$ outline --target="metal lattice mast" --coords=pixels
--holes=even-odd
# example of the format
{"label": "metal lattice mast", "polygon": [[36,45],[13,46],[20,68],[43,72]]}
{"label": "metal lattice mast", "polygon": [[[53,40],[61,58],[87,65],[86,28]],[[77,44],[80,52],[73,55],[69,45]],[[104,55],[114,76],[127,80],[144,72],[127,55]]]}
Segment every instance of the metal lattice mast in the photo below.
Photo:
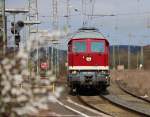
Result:
{"label": "metal lattice mast", "polygon": [[128,50],[128,69],[130,69],[131,65],[131,42],[132,34],[130,32],[128,35],[129,39]]}
{"label": "metal lattice mast", "polygon": [[58,0],[52,0],[52,4],[53,12],[53,29],[56,30],[58,29]]}
{"label": "metal lattice mast", "polygon": [[93,17],[94,9],[95,0],[82,0],[82,16],[83,26],[88,25],[89,25],[89,21],[90,23]]}
{"label": "metal lattice mast", "polygon": [[[56,30],[54,31],[58,30],[58,24],[59,26],[58,17],[58,0],[52,0],[52,15],[53,13],[52,26],[53,30]],[[51,65],[52,69],[56,75],[57,78],[57,71],[59,74],[59,60],[58,62],[59,56],[57,48],[54,52],[54,48],[52,46],[51,53]]]}
{"label": "metal lattice mast", "polygon": [[[38,21],[38,13],[37,0],[29,0],[29,21]],[[35,32],[39,31],[38,30],[38,26],[37,25],[33,25],[31,26],[30,27],[30,33],[34,31]]]}
{"label": "metal lattice mast", "polygon": [[[29,0],[28,3],[29,1],[28,7],[29,11],[29,15],[28,19],[29,21],[35,23],[33,22],[38,21],[38,10],[37,3],[38,5],[37,0]],[[39,32],[38,31],[38,25],[36,24],[34,25],[29,25],[29,40],[31,35],[31,34]],[[39,54],[38,50],[39,46],[38,48],[39,44],[39,41],[37,41],[37,69],[36,67],[37,73],[37,77],[38,79],[39,71],[39,59],[38,61]],[[33,35],[36,36],[36,34]]]}

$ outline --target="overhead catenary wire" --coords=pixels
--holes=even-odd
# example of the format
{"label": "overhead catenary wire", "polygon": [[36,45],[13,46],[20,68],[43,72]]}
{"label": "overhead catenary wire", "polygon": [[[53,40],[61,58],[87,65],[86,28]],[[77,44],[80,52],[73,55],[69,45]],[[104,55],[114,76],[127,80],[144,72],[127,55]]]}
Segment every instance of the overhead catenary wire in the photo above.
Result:
{"label": "overhead catenary wire", "polygon": [[67,0],[66,3],[66,12],[67,10],[66,21],[67,27],[70,28],[71,27],[70,24],[70,19],[71,21],[70,17],[71,13],[70,15],[70,0]]}
{"label": "overhead catenary wire", "polygon": [[91,0],[92,4],[92,8],[91,15],[91,20],[94,18],[92,17],[94,14],[95,1],[96,0]]}

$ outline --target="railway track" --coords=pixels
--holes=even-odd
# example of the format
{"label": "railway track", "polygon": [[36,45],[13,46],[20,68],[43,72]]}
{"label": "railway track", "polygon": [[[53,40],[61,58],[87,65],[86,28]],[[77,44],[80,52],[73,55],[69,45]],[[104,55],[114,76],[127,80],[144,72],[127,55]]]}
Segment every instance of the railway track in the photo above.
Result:
{"label": "railway track", "polygon": [[116,82],[120,89],[126,93],[127,93],[133,96],[145,101],[149,103],[150,103],[150,99],[144,98],[140,96],[139,96],[136,94],[130,91],[126,88],[124,87],[122,82],[119,80],[116,81]]}
{"label": "railway track", "polygon": [[[75,96],[70,96],[68,97],[73,97],[77,99],[78,101],[77,101],[72,98],[71,98],[73,102],[67,100],[63,97],[67,96],[67,93],[62,96],[64,99],[61,99],[59,103],[59,105],[66,108],[69,112],[65,113],[64,117],[65,116],[69,116],[68,113],[72,113],[71,117],[72,116],[82,116],[91,117],[92,115],[99,115],[97,114],[92,114],[95,113],[81,106],[83,105],[86,107],[90,108],[93,110],[95,110],[100,113],[103,113],[108,116],[117,117],[145,117],[150,116],[149,107],[150,109],[150,103],[145,101],[146,100],[141,100],[141,98],[133,96],[135,95],[130,95],[130,91],[128,94],[126,91],[125,92],[120,82],[112,82],[111,85],[112,86],[108,88],[109,93],[108,95],[88,94],[84,95],[86,94],[79,93],[79,95]],[[100,115],[98,116],[102,117],[104,117]],[[62,83],[58,83],[59,85]],[[67,87],[66,91],[68,89]],[[80,104],[80,106],[78,105],[79,104]],[[63,84],[65,84],[64,82]],[[81,102],[79,103],[77,102]],[[75,104],[76,102],[77,104]],[[60,116],[62,116],[61,114]],[[73,112],[70,112],[71,111]]]}
{"label": "railway track", "polygon": [[[76,99],[76,96],[68,95],[68,88],[65,84],[67,83],[60,81],[62,82],[57,82],[56,85],[60,86],[60,85],[64,86],[65,89],[61,96],[62,97],[59,97],[57,101],[55,102],[61,106],[59,107],[63,107],[63,109],[64,109],[68,112],[73,114],[69,115],[65,112],[63,113],[67,114],[64,116],[69,116],[73,117],[71,116],[80,117],[110,117],[103,113],[95,110],[96,109],[87,108],[89,107],[82,105],[84,104],[78,103],[79,102],[73,99]],[[63,114],[59,115],[62,116],[62,115]]]}
{"label": "railway track", "polygon": [[106,98],[110,98],[112,96],[117,103],[115,104],[119,105],[123,105],[124,108],[124,106],[131,110],[143,115],[148,116],[150,116],[150,103],[149,101],[142,98],[138,96],[134,95],[128,91],[127,91],[121,87],[121,84],[119,84],[115,81],[113,81],[112,84],[112,86],[108,89],[110,93],[110,94],[102,97]]}
{"label": "railway track", "polygon": [[137,96],[124,89],[123,88],[119,82],[112,82],[112,83],[111,87],[108,88],[109,94],[107,95],[103,95],[97,96],[99,95],[90,96],[78,95],[77,97],[80,102],[85,105],[93,109],[111,116],[126,117],[145,117],[150,116],[150,101]]}
{"label": "railway track", "polygon": [[[88,96],[88,97],[81,96],[77,96],[78,100],[84,105],[92,109],[105,114],[109,116],[114,116],[112,114],[107,112],[108,111],[103,111],[105,110],[98,108],[100,107],[96,107],[96,104],[94,107],[95,102],[94,104],[94,101],[90,101],[93,100],[93,97]],[[99,98],[99,97],[98,96],[98,98]]]}
{"label": "railway track", "polygon": [[115,106],[117,105],[113,102],[111,102],[107,100],[100,96],[78,96],[78,98],[80,101],[82,103],[87,106],[100,112],[108,115],[114,117],[140,117],[142,116],[138,114],[127,109],[123,108],[120,106]]}

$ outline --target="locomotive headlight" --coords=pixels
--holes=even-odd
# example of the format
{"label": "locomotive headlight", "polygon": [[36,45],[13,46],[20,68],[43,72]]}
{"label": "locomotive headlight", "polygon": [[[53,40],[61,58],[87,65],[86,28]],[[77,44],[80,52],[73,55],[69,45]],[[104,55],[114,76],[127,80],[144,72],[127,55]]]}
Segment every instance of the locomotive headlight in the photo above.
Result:
{"label": "locomotive headlight", "polygon": [[100,76],[107,76],[108,75],[108,71],[103,71],[105,70],[97,72],[97,75]]}
{"label": "locomotive headlight", "polygon": [[77,71],[74,70],[73,72],[72,70],[72,74],[77,74]]}
{"label": "locomotive headlight", "polygon": [[101,71],[102,74],[108,74],[108,71]]}
{"label": "locomotive headlight", "polygon": [[104,74],[108,73],[105,71],[100,72],[103,74]]}

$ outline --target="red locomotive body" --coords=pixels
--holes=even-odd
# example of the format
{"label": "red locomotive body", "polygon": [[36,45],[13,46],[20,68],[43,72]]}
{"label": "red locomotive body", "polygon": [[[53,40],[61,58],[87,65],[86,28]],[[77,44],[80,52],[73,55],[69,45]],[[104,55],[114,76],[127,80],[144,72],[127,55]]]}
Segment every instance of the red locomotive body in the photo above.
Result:
{"label": "red locomotive body", "polygon": [[73,89],[77,89],[81,86],[88,86],[95,87],[99,89],[105,90],[108,85],[109,87],[110,82],[109,61],[109,42],[104,37],[104,36],[95,29],[88,29],[83,28],[85,29],[80,29],[70,40],[68,43],[68,83],[72,90]]}

